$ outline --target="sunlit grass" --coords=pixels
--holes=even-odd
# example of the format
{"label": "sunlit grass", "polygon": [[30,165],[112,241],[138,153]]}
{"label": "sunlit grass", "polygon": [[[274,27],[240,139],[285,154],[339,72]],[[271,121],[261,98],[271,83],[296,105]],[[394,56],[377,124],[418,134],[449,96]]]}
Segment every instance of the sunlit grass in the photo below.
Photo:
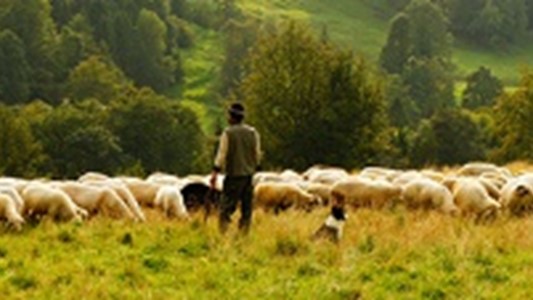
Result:
{"label": "sunlit grass", "polygon": [[[375,0],[339,0],[333,1],[311,0],[290,1],[278,0],[265,0],[261,1],[253,0],[240,0],[241,6],[248,12],[256,17],[269,20],[276,19],[294,19],[309,22],[320,32],[327,26],[329,36],[335,41],[343,46],[350,47],[357,53],[361,53],[373,61],[377,61],[380,51],[386,41],[390,24],[391,10],[387,5],[387,1]],[[477,47],[461,41],[454,41],[453,60],[457,66],[456,77],[461,79],[481,66],[489,67],[500,78],[508,85],[516,85],[520,76],[520,67],[533,64],[533,43],[518,45],[504,49],[500,48]]]}
{"label": "sunlit grass", "polygon": [[533,274],[533,221],[529,219],[501,219],[490,225],[476,225],[467,220],[435,214],[405,212],[402,208],[392,211],[366,211],[350,212],[344,238],[338,246],[325,241],[313,242],[308,238],[327,216],[327,209],[322,209],[309,213],[291,211],[275,216],[256,211],[252,232],[247,238],[239,236],[234,227],[225,238],[218,234],[214,216],[205,225],[200,215],[190,222],[166,221],[157,212],[147,211],[148,222],[140,224],[98,218],[81,225],[44,223],[19,233],[4,232],[0,236],[0,287],[5,298],[36,299],[60,298],[179,299],[347,299],[361,297],[365,299],[432,298],[490,298],[523,299],[532,293],[530,279]]}

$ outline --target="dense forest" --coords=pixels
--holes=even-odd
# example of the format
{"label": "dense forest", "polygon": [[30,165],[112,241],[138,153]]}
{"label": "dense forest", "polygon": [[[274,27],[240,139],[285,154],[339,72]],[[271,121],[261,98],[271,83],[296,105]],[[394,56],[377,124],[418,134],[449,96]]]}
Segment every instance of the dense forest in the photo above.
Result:
{"label": "dense forest", "polygon": [[[326,23],[319,29],[301,20],[261,18],[247,11],[245,1],[227,0],[188,1],[184,0],[0,0],[0,175],[13,176],[74,177],[90,170],[114,174],[141,175],[156,171],[182,174],[208,171],[218,132],[223,124],[223,108],[229,101],[241,101],[246,105],[250,122],[261,131],[265,153],[265,167],[303,169],[318,163],[352,168],[375,164],[403,167],[461,164],[473,160],[506,161],[532,159],[533,72],[524,67],[519,85],[509,89],[485,64],[464,78],[459,78],[452,51],[455,42],[462,41],[499,52],[533,39],[533,0],[494,1],[490,0],[380,0],[380,7],[388,7],[386,17],[391,23],[377,60],[355,54],[355,50],[341,46],[332,39]],[[207,32],[217,35],[222,59],[204,58],[217,66],[214,80],[205,96],[218,113],[202,116],[184,101],[183,91],[188,73],[184,66],[189,53],[201,44],[201,35]],[[466,87],[457,92],[457,81],[463,81]],[[206,117],[216,126],[204,127]]]}

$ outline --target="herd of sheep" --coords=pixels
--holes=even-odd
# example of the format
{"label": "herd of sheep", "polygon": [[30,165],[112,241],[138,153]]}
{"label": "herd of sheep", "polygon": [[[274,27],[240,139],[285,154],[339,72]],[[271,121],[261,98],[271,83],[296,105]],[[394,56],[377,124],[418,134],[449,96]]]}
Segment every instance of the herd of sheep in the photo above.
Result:
{"label": "herd of sheep", "polygon": [[[533,174],[514,174],[506,168],[486,163],[469,163],[456,170],[444,173],[432,170],[400,170],[377,167],[368,167],[352,173],[340,168],[315,166],[301,173],[290,170],[279,172],[259,172],[254,175],[254,207],[277,213],[292,207],[309,211],[318,206],[326,206],[334,200],[354,209],[361,208],[383,209],[395,205],[403,205],[409,209],[437,210],[454,216],[470,216],[478,220],[490,220],[501,214],[520,216],[533,212]],[[207,198],[218,199],[221,192],[223,179],[220,175],[214,190],[209,187],[209,176],[192,175],[181,178],[170,174],[156,173],[144,179],[133,177],[110,177],[104,174],[90,172],[74,180],[29,180],[7,177],[0,178],[0,220],[17,230],[21,229],[26,221],[47,218],[59,221],[82,221],[97,214],[115,218],[128,219],[142,222],[146,220],[143,207],[157,208],[168,218],[188,219],[190,211],[208,202]]]}

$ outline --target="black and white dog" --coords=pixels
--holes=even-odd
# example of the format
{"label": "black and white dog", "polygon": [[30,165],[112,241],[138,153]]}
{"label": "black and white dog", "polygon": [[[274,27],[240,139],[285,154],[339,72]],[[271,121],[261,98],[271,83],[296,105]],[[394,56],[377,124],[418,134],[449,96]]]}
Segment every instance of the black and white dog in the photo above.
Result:
{"label": "black and white dog", "polygon": [[314,240],[321,238],[325,238],[337,243],[341,240],[343,233],[343,228],[345,223],[347,219],[347,215],[343,205],[332,205],[331,212],[322,225],[313,235],[312,238]]}

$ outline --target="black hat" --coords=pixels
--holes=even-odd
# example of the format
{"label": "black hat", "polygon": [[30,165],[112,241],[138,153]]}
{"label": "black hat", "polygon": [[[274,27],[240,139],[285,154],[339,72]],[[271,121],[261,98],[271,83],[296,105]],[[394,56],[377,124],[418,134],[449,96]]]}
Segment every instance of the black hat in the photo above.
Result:
{"label": "black hat", "polygon": [[228,112],[231,116],[242,117],[240,118],[244,117],[244,106],[240,103],[233,103],[228,110]]}

